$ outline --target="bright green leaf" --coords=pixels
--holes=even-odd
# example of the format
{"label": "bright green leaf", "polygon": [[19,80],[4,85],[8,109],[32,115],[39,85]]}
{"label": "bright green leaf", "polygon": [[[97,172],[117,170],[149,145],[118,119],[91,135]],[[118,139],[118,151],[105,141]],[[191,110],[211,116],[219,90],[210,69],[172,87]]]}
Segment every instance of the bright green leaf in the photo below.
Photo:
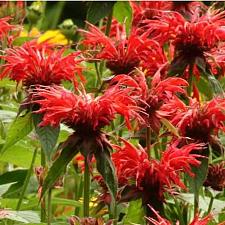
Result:
{"label": "bright green leaf", "polygon": [[7,133],[6,141],[5,144],[1,150],[1,152],[2,154],[5,150],[13,145],[23,138],[31,132],[33,127],[32,124],[32,117],[31,113],[27,113],[26,115],[18,117],[14,120],[9,129]]}
{"label": "bright green leaf", "polygon": [[126,32],[129,33],[132,21],[132,9],[129,1],[117,1],[113,8],[113,15],[120,23],[124,23],[125,21],[126,28]]}
{"label": "bright green leaf", "polygon": [[144,211],[142,205],[142,201],[140,198],[139,200],[133,201],[130,202],[129,205],[126,216],[125,217],[123,225],[124,224],[143,224],[144,220]]}

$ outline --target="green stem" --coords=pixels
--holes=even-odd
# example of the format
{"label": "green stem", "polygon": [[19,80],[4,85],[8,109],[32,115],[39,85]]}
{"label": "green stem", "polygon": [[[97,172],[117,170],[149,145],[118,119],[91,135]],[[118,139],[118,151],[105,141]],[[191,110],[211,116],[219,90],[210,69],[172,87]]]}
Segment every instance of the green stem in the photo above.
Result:
{"label": "green stem", "polygon": [[146,136],[146,150],[150,160],[151,156],[151,127],[147,127]]}
{"label": "green stem", "polygon": [[83,201],[84,199],[83,208],[84,206],[83,210],[83,213],[84,217],[89,217],[89,203],[90,187],[90,174],[88,162],[87,157],[85,157],[85,163],[84,180],[84,194]]}
{"label": "green stem", "polygon": [[51,225],[52,213],[51,199],[52,193],[52,189],[50,188],[48,192],[48,223],[46,224]]}
{"label": "green stem", "polygon": [[93,63],[95,64],[95,68],[97,76],[97,85],[96,86],[100,85],[101,83],[101,77],[98,67],[98,63],[97,62]]}
{"label": "green stem", "polygon": [[[194,198],[194,215],[196,215],[198,213],[199,209],[199,189],[197,189],[197,187],[195,187]],[[195,181],[194,184],[196,186],[196,183]]]}
{"label": "green stem", "polygon": [[30,167],[27,173],[27,175],[24,182],[22,191],[20,197],[20,198],[17,205],[16,210],[20,210],[20,209],[22,202],[23,199],[29,183],[31,175],[32,175],[34,165],[37,153],[37,147],[34,151]]}
{"label": "green stem", "polygon": [[[46,215],[45,211],[46,205],[45,206],[46,202],[46,200],[45,202],[46,197],[43,197],[43,199],[41,203],[41,222],[45,222],[46,220]],[[42,148],[41,151],[41,165],[44,169],[46,166],[45,154]]]}
{"label": "green stem", "polygon": [[211,212],[213,204],[214,199],[213,195],[210,199],[210,202],[208,208],[207,214],[209,214]]}

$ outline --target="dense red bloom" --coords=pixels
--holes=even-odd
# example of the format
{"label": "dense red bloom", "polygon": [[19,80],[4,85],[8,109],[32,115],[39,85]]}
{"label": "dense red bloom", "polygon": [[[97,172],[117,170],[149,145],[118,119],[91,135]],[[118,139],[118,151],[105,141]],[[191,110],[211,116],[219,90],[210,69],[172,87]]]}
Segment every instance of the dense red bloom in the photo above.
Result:
{"label": "dense red bloom", "polygon": [[143,74],[139,73],[135,78],[140,87],[142,91],[142,97],[140,102],[140,106],[144,108],[147,114],[146,114],[145,118],[147,126],[149,126],[156,132],[158,132],[160,128],[161,124],[160,119],[163,117],[157,113],[161,106],[166,103],[171,99],[178,93],[182,94],[186,93],[184,89],[188,84],[186,81],[180,78],[169,77],[169,78],[162,80],[161,78],[160,71],[158,71],[153,77],[151,82],[151,86],[149,89],[146,80]]}
{"label": "dense red bloom", "polygon": [[[130,196],[134,198],[136,195],[142,197],[142,203],[145,207],[150,203],[156,210],[161,210],[164,200],[164,193],[166,190],[166,188],[170,188],[175,185],[180,187],[184,189],[185,187],[181,180],[181,173],[184,172],[193,175],[191,172],[191,166],[199,166],[201,162],[196,159],[199,155],[190,153],[193,149],[198,150],[202,149],[203,145],[201,144],[191,144],[178,148],[178,142],[171,144],[163,154],[160,161],[153,159],[148,160],[148,155],[141,147],[137,148],[131,144],[124,140],[124,146],[114,146],[116,152],[112,154],[112,158],[115,165],[116,170],[119,184],[120,187],[127,187],[131,189],[135,195]],[[149,215],[153,214],[150,211],[148,214]]]}
{"label": "dense red bloom", "polygon": [[9,32],[10,31],[14,29],[15,27],[14,25],[10,25],[9,22],[9,20],[12,18],[8,17],[3,17],[5,18],[0,18],[0,39],[3,39],[1,38],[6,37]]}
{"label": "dense red bloom", "polygon": [[201,16],[199,16],[197,11],[192,17],[191,21],[187,21],[182,15],[176,12],[171,12],[165,13],[161,15],[160,20],[149,20],[147,27],[151,30],[151,34],[153,38],[161,43],[169,42],[173,45],[175,49],[175,53],[173,61],[171,63],[171,67],[170,69],[173,74],[178,74],[182,75],[187,68],[192,69],[196,65],[202,69],[202,67],[207,68],[205,64],[207,64],[209,59],[210,59],[209,55],[218,47],[220,42],[225,40],[225,32],[224,25],[225,21],[224,16],[224,12],[214,11],[210,8],[206,13]]}
{"label": "dense red bloom", "polygon": [[213,188],[214,190],[221,191],[225,188],[225,163],[223,160],[223,162],[215,164],[210,165],[208,169],[208,172],[207,177],[204,183],[204,186],[209,186]]}
{"label": "dense red bloom", "polygon": [[[153,212],[154,212],[157,217],[157,220],[152,218],[148,218],[146,219],[154,225],[172,225],[173,223],[164,218],[160,216],[158,212],[153,209],[154,208],[150,207]],[[189,225],[207,225],[210,221],[212,218],[212,216],[210,214],[206,216],[203,218],[199,218],[199,215],[197,214]],[[179,221],[178,222],[177,220],[176,225],[179,225]]]}
{"label": "dense red bloom", "polygon": [[147,37],[144,33],[142,36],[138,36],[135,32],[132,32],[129,37],[126,36],[125,27],[121,30],[118,23],[118,29],[114,28],[117,32],[115,36],[111,38],[106,36],[105,34],[93,25],[89,24],[89,31],[81,30],[85,38],[83,41],[84,45],[92,47],[92,51],[96,53],[94,57],[96,59],[106,60],[106,67],[110,69],[114,74],[127,74],[134,70],[137,67],[142,66],[142,62],[149,60],[149,54],[151,54],[151,47],[156,45],[154,41],[147,38]]}
{"label": "dense red bloom", "polygon": [[194,14],[199,13],[199,14],[207,9],[207,8],[204,4],[200,2],[184,1],[144,1],[142,2],[132,2],[130,3],[132,7],[133,11],[133,17],[132,26],[136,29],[138,26],[138,33],[142,33],[148,30],[146,26],[148,20],[161,20],[161,15],[162,17],[165,12],[165,14],[171,11],[176,11],[180,13],[187,19],[191,19]]}
{"label": "dense red bloom", "polygon": [[134,118],[134,117],[141,120],[142,119],[139,113],[142,109],[136,106],[136,101],[132,99],[129,95],[129,93],[132,90],[128,88],[124,89],[120,89],[117,85],[107,90],[102,96],[95,98],[91,94],[81,93],[77,95],[71,92],[60,87],[56,87],[36,88],[37,94],[35,94],[42,99],[34,101],[40,105],[40,109],[36,113],[43,113],[44,115],[42,123],[40,125],[44,126],[49,125],[54,126],[58,126],[62,122],[80,132],[86,134],[89,132],[93,133],[93,132],[98,131],[103,127],[110,124],[114,118],[116,114],[120,114],[125,118],[127,126],[130,128],[130,119]]}
{"label": "dense red bloom", "polygon": [[39,45],[34,42],[26,42],[23,46],[7,49],[2,57],[5,61],[5,65],[2,65],[3,70],[1,74],[1,78],[5,77],[7,76],[13,80],[17,81],[17,83],[22,82],[25,87],[28,88],[32,85],[43,85],[60,84],[62,80],[68,80],[73,81],[76,85],[77,81],[75,74],[76,72],[83,81],[83,77],[81,73],[82,69],[79,65],[82,59],[78,59],[79,52],[75,52],[70,54],[66,56],[63,56],[65,49],[57,50],[50,49],[48,45],[44,44]]}
{"label": "dense red bloom", "polygon": [[210,101],[205,103],[202,105],[198,102],[192,99],[189,106],[186,106],[182,101],[177,98],[175,98],[169,102],[161,107],[158,113],[163,116],[167,116],[171,121],[174,126],[178,127],[181,135],[187,137],[194,139],[195,141],[199,141],[207,143],[211,141],[210,140],[211,134],[217,134],[219,130],[223,130],[225,129],[224,125],[225,117],[224,109],[225,105],[225,99],[219,98],[215,98]]}
{"label": "dense red bloom", "polygon": [[[186,188],[180,179],[180,172],[184,172],[190,175],[195,176],[191,171],[191,166],[199,166],[201,162],[196,159],[199,155],[190,153],[193,149],[198,150],[202,149],[204,145],[191,143],[193,144],[186,145],[180,148],[178,146],[179,142],[177,141],[172,144],[168,146],[167,150],[163,154],[161,160],[159,161],[153,159],[149,160],[146,152],[141,147],[137,148],[128,142],[123,139],[124,147],[116,146],[113,147],[117,150],[112,156],[115,166],[117,170],[117,174],[119,181],[121,185],[128,184],[131,180],[135,181],[138,188],[143,189],[143,180],[147,179],[151,179],[156,176],[151,176],[151,174],[157,173],[156,174],[162,189],[165,184],[168,188],[174,183],[182,188]],[[146,178],[146,171],[150,171],[150,173]]]}

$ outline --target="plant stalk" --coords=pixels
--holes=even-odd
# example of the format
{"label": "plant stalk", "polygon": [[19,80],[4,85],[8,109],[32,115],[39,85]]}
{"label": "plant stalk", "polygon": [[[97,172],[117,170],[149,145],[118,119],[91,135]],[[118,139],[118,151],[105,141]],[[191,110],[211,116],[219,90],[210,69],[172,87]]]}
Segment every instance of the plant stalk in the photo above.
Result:
{"label": "plant stalk", "polygon": [[[46,198],[44,195],[43,200],[41,200],[41,222],[45,222],[46,220],[46,214],[45,210],[46,206]],[[44,150],[42,148],[41,151],[41,165],[44,169],[46,167],[46,163]]]}
{"label": "plant stalk", "polygon": [[48,222],[47,220],[48,223],[46,224],[51,225],[52,213],[51,199],[52,195],[52,189],[50,188],[48,192]]}
{"label": "plant stalk", "polygon": [[213,195],[210,199],[210,202],[208,208],[207,214],[209,214],[211,212],[213,204],[214,198],[214,197]]}
{"label": "plant stalk", "polygon": [[84,180],[84,194],[83,201],[84,199],[83,208],[84,206],[83,211],[84,218],[85,217],[89,217],[89,204],[90,198],[89,200],[90,194],[90,174],[88,162],[87,157],[85,157],[85,163]]}
{"label": "plant stalk", "polygon": [[24,182],[21,194],[16,208],[17,211],[20,210],[20,209],[22,202],[23,199],[29,183],[33,170],[34,165],[37,153],[37,148],[35,148],[32,159],[30,167],[27,173],[27,175]]}

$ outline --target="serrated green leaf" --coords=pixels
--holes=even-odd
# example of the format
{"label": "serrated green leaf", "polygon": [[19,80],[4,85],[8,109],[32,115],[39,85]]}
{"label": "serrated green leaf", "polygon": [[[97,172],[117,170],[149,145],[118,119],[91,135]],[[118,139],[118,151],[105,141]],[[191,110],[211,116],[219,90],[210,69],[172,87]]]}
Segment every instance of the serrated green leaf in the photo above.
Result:
{"label": "serrated green leaf", "polygon": [[100,150],[99,150],[95,152],[96,164],[98,172],[101,174],[105,182],[110,193],[112,198],[111,204],[112,210],[115,206],[115,202],[117,191],[117,180],[115,174],[115,169],[109,153],[108,151]]}
{"label": "serrated green leaf", "polygon": [[113,15],[120,23],[124,23],[125,21],[126,28],[126,32],[129,33],[132,21],[132,9],[129,1],[119,1],[117,2],[116,2],[113,8]]}
{"label": "serrated green leaf", "polygon": [[92,1],[94,2],[88,2],[89,8],[88,6],[87,18],[85,19],[91,23],[95,24],[101,19],[107,16],[110,12],[111,11],[114,4],[114,2],[98,2]]}
{"label": "serrated green leaf", "polygon": [[42,191],[42,196],[44,196],[44,195],[49,188],[51,188],[63,172],[65,172],[66,168],[69,163],[73,158],[79,151],[79,149],[77,146],[79,143],[80,139],[79,137],[75,135],[71,135],[68,139],[63,145],[61,153],[54,163],[52,165],[44,181]]}
{"label": "serrated green leaf", "polygon": [[38,136],[41,143],[41,145],[47,159],[50,160],[53,152],[54,152],[55,145],[56,145],[60,130],[60,128],[59,126],[55,128],[55,127],[48,126],[40,127],[39,124],[41,121],[42,115],[34,114],[33,115],[33,120],[35,128],[35,130]]}
{"label": "serrated green leaf", "polygon": [[31,113],[27,113],[26,115],[18,117],[14,120],[9,129],[7,133],[6,141],[5,144],[1,150],[1,152],[2,154],[5,150],[13,145],[23,138],[31,132],[33,128],[32,123],[32,117]]}
{"label": "serrated green leaf", "polygon": [[144,220],[144,211],[142,205],[142,200],[140,199],[138,200],[129,202],[129,205],[126,216],[125,216],[123,224],[143,224]]}

